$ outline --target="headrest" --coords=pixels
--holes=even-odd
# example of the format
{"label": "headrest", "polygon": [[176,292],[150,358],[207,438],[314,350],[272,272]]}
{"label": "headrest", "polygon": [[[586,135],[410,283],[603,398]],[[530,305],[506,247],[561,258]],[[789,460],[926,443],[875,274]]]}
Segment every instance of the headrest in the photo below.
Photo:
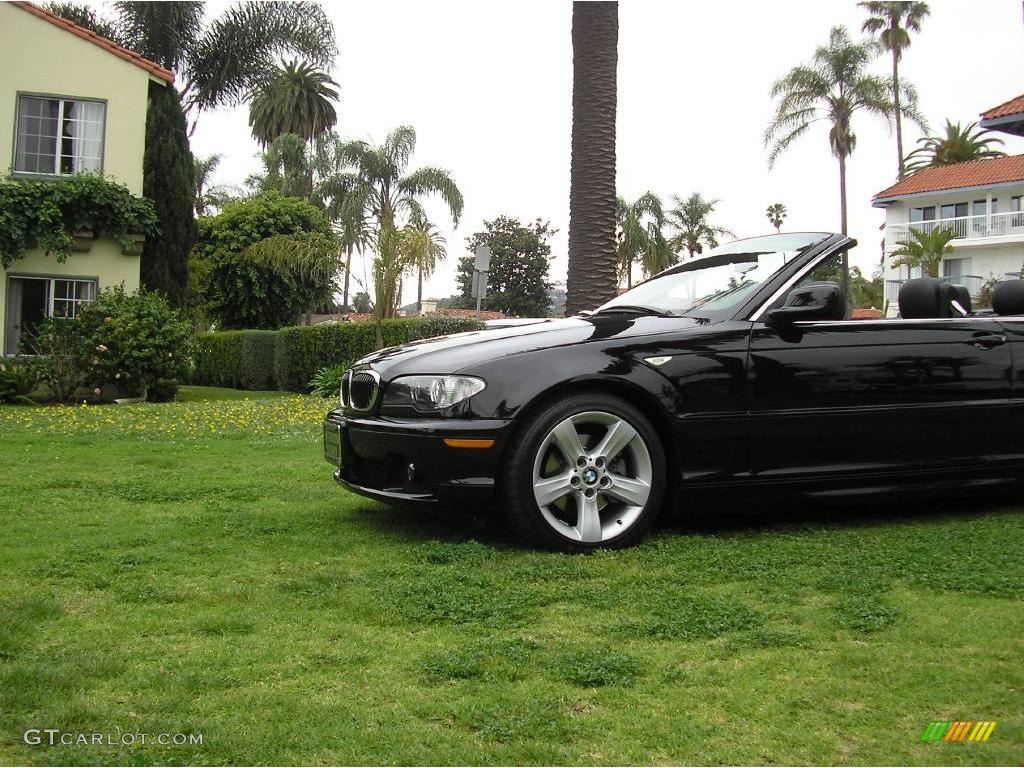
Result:
{"label": "headrest", "polygon": [[925,319],[959,317],[970,313],[972,308],[968,289],[964,286],[929,277],[908,280],[899,288],[898,301],[900,316],[906,319]]}
{"label": "headrest", "polygon": [[992,291],[992,310],[999,315],[1024,315],[1024,280],[1018,279],[1012,279],[996,283]]}

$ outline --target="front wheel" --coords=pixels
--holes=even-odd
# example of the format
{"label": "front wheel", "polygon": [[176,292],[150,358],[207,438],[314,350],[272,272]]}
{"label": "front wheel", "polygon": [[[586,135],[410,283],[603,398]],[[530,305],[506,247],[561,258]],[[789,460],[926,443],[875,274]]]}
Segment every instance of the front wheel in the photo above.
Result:
{"label": "front wheel", "polygon": [[519,531],[542,546],[569,551],[628,546],[641,538],[661,508],[665,485],[665,454],[659,439],[647,418],[627,402],[603,393],[580,393],[549,405],[530,420],[513,445],[502,476],[507,514]]}

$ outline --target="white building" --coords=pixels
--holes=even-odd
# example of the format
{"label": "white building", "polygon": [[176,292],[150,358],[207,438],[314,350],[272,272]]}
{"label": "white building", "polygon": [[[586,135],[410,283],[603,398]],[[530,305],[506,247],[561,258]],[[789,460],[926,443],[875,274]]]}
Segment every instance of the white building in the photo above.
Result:
{"label": "white building", "polygon": [[[940,275],[967,286],[975,297],[990,280],[1021,277],[1024,261],[1024,154],[924,169],[880,192],[873,198],[873,206],[886,209],[884,245],[886,259],[885,294],[890,316],[895,315],[897,291],[904,280],[919,275],[919,270],[892,267],[890,257],[900,241],[912,239],[911,228],[929,230],[941,227],[954,230],[953,253],[943,259]],[[983,114],[980,126],[1024,137],[1024,99],[1022,95]]]}

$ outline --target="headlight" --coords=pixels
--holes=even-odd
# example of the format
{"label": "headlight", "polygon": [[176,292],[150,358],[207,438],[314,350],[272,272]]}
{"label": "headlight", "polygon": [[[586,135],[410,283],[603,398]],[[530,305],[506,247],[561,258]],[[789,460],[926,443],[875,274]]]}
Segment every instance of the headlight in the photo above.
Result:
{"label": "headlight", "polygon": [[474,377],[460,376],[401,376],[388,383],[381,407],[412,407],[418,411],[439,411],[453,406],[482,391],[485,387],[485,381]]}

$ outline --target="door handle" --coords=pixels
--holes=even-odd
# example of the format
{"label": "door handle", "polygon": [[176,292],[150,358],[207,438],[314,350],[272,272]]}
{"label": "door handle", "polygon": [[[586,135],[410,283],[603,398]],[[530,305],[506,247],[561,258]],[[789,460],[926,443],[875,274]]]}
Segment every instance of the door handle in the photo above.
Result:
{"label": "door handle", "polygon": [[977,349],[990,349],[1006,343],[1006,337],[1002,335],[990,332],[977,332],[972,337],[971,342]]}

